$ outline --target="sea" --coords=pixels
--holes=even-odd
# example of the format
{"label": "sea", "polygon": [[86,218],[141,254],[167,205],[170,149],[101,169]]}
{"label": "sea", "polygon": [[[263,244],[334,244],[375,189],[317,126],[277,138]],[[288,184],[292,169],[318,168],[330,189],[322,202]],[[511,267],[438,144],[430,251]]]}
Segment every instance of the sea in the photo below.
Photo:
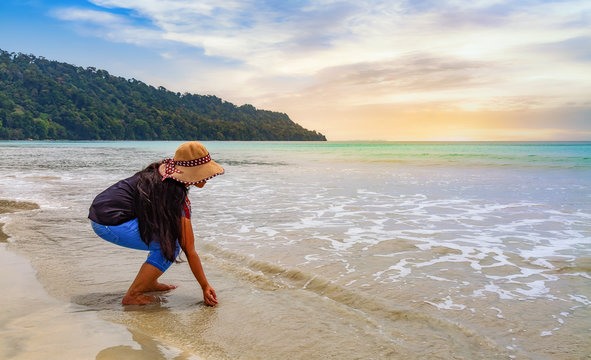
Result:
{"label": "sea", "polygon": [[190,190],[196,246],[210,283],[218,294],[219,306],[209,307],[203,303],[201,290],[182,255],[160,280],[180,287],[158,295],[159,303],[145,306],[122,306],[121,299],[148,254],[110,244],[94,235],[86,215],[93,198],[105,188],[155,162],[172,156],[181,142],[138,142],[4,141],[0,143],[0,219],[2,224],[0,282],[4,288],[0,321],[0,358],[11,359],[452,359],[591,359],[591,142],[204,142],[214,160],[225,168],[225,174],[209,180],[203,189]]}

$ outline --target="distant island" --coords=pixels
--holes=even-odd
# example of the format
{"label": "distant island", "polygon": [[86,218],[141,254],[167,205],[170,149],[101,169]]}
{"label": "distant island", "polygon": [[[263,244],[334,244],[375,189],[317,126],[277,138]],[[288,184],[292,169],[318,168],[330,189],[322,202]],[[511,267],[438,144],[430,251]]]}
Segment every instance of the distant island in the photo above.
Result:
{"label": "distant island", "polygon": [[135,79],[126,79],[92,67],[84,68],[31,55],[10,53],[0,49],[0,139],[9,140],[36,139],[95,140],[281,140],[326,141],[325,136],[315,131],[308,130],[293,122],[287,114],[256,109],[253,105],[236,106],[215,96],[173,92],[161,87],[156,88]]}

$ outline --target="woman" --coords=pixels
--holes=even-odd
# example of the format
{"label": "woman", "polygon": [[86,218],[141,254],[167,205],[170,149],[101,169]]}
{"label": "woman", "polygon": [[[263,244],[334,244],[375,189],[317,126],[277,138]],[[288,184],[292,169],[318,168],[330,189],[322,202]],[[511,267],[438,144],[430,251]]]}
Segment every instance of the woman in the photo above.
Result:
{"label": "woman", "polygon": [[148,304],[158,300],[144,292],[172,290],[177,286],[159,283],[158,279],[176,259],[181,248],[185,253],[191,270],[202,289],[205,303],[213,307],[218,303],[215,291],[208,283],[199,258],[194,246],[194,236],[191,223],[191,211],[190,202],[187,196],[189,187],[193,185],[202,188],[209,179],[224,173],[224,169],[212,160],[206,148],[200,142],[192,141],[181,145],[176,151],[174,158],[153,164],[129,178],[119,181],[98,195],[94,200],[90,208],[89,215],[93,229],[98,236],[108,241],[124,247],[149,251],[148,257],[122,300],[123,305],[136,304]]}

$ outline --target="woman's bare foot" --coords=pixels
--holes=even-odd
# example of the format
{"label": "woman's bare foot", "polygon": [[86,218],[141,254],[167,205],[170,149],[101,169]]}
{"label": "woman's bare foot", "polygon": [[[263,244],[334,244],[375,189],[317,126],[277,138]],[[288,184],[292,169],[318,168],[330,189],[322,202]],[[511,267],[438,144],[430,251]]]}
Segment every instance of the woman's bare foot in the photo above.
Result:
{"label": "woman's bare foot", "polygon": [[136,277],[121,302],[125,305],[143,305],[153,303],[159,301],[160,299],[154,296],[143,294],[147,292],[162,291],[168,291],[176,288],[176,286],[159,283],[157,279],[164,273],[153,265],[147,263],[143,263]]}
{"label": "woman's bare foot", "polygon": [[127,293],[122,300],[122,304],[125,305],[144,305],[154,303],[160,300],[156,297],[139,293],[132,294],[134,293]]}
{"label": "woman's bare foot", "polygon": [[154,283],[154,284],[148,287],[148,289],[144,290],[145,292],[158,291],[167,291],[172,290],[177,288],[179,286],[174,285],[170,285],[157,282]]}

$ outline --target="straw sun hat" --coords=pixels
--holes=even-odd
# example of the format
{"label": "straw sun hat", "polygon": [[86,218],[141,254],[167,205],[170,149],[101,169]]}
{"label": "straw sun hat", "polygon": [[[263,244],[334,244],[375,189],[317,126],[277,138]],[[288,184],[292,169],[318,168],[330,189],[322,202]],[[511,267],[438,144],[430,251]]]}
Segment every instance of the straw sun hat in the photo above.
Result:
{"label": "straw sun hat", "polygon": [[163,180],[167,178],[171,178],[185,184],[196,184],[210,179],[218,175],[224,174],[224,169],[212,160],[206,148],[200,143],[196,141],[191,141],[181,145],[176,151],[173,159],[165,159],[159,168],[159,172],[163,176]]}

